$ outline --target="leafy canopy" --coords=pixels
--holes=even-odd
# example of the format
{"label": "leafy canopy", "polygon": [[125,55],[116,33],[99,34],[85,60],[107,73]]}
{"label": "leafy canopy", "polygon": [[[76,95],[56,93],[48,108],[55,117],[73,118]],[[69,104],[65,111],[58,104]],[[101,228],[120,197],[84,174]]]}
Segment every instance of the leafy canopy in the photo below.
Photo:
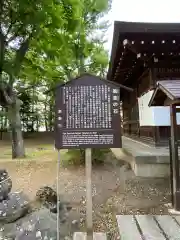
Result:
{"label": "leafy canopy", "polygon": [[79,16],[78,4],[80,4],[80,0],[66,0],[62,1],[56,0],[40,0],[36,1],[26,0],[0,0],[0,71],[0,84],[3,80],[7,83],[12,85],[19,74],[26,54],[31,47],[36,45],[36,49],[43,54],[45,53],[50,56],[55,50],[53,46],[58,42],[60,47],[64,41],[62,31],[67,28],[70,32],[74,30],[78,22]]}
{"label": "leafy canopy", "polygon": [[[79,4],[78,10],[72,11],[73,7],[69,7],[70,5],[67,0],[63,3],[65,22],[63,28],[56,28],[52,31],[47,28],[45,35],[49,37],[40,37],[39,39],[32,42],[30,50],[26,56],[23,66],[23,70],[21,76],[27,82],[37,85],[41,84],[50,87],[61,80],[64,81],[78,74],[81,67],[85,71],[86,71],[105,76],[105,74],[108,62],[108,54],[103,45],[104,43],[104,34],[108,27],[108,22],[100,20],[107,13],[110,7],[111,1],[105,0],[81,0],[75,4]],[[74,6],[75,2],[71,1],[72,6]]]}

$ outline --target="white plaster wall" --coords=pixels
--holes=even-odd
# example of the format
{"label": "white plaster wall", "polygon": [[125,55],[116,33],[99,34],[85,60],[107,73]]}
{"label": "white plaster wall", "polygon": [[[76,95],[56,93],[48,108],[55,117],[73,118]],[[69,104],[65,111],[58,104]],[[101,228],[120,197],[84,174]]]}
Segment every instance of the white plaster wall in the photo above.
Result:
{"label": "white plaster wall", "polygon": [[[155,126],[170,126],[170,108],[168,107],[152,107],[152,109],[154,113],[154,120]],[[180,125],[180,113],[177,113],[177,124]]]}
{"label": "white plaster wall", "polygon": [[149,91],[149,92],[145,94],[139,98],[138,97],[139,112],[139,116],[140,126],[154,126],[155,124],[154,117],[154,113],[152,108],[148,107],[148,104],[150,99],[152,95],[151,91]]}
{"label": "white plaster wall", "polygon": [[[139,116],[140,126],[170,126],[170,110],[168,106],[164,107],[149,107],[148,105],[150,100],[153,93],[153,90],[151,90],[139,98],[138,97],[139,111]],[[177,124],[180,125],[180,113],[177,113]]]}

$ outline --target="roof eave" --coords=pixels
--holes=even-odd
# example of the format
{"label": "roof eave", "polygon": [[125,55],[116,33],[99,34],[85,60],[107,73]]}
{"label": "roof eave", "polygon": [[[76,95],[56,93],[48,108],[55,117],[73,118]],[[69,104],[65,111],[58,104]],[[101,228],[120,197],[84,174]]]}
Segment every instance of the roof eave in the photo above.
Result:
{"label": "roof eave", "polygon": [[111,54],[109,64],[109,70],[108,68],[107,78],[110,79],[111,79],[112,75],[112,71],[114,63],[116,51],[118,46],[119,34],[120,30],[119,32],[120,28],[119,23],[118,21],[114,21],[113,40],[112,38]]}
{"label": "roof eave", "polygon": [[125,86],[121,84],[105,79],[92,74],[87,73],[83,73],[85,74],[82,74],[78,76],[73,79],[72,79],[69,81],[65,83],[58,84],[54,87],[50,89],[43,93],[46,94],[52,91],[53,91],[58,88],[69,83],[71,81],[79,78],[83,76],[84,75],[90,75],[96,77],[97,77],[106,83],[112,84],[116,86],[117,87],[121,88],[130,92],[133,92],[133,89]]}
{"label": "roof eave", "polygon": [[158,89],[159,91],[159,87],[158,85],[155,89],[153,94],[152,95],[150,100],[148,104],[149,107],[155,106],[153,103],[156,96]]}

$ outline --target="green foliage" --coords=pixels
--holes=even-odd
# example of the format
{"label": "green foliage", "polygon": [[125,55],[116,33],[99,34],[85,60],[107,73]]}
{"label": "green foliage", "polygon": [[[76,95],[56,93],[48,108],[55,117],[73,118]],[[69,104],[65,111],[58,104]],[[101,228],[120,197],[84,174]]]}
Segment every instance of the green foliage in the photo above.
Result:
{"label": "green foliage", "polygon": [[[111,1],[107,0],[71,0],[67,1],[62,1],[62,5],[65,21],[64,28],[54,29],[52,33],[49,29],[42,33],[40,37],[31,43],[31,48],[27,54],[22,68],[21,77],[30,84],[34,85],[45,85],[48,89],[54,86],[58,82],[63,82],[71,78],[84,71],[105,76],[106,70],[108,63],[108,53],[104,49],[104,34],[108,27],[108,23],[104,21],[101,21],[101,17],[108,11]],[[78,7],[74,4],[79,4]]]}
{"label": "green foliage", "polygon": [[[36,123],[44,125],[45,120],[46,129],[52,129],[53,119],[52,113],[53,109],[54,96],[49,94],[47,100],[45,96],[40,100],[38,96],[58,83],[65,81],[84,71],[93,73],[105,77],[106,70],[108,63],[108,55],[103,46],[104,42],[104,34],[108,27],[108,23],[100,19],[108,12],[111,2],[110,0],[64,0],[60,1],[54,0],[27,1],[21,0],[0,0],[0,43],[1,47],[0,52],[0,86],[2,86],[2,82],[15,88],[23,104],[21,108],[21,115],[24,129],[34,129],[29,122]],[[31,88],[35,91],[33,96]]]}
{"label": "green foliage", "polygon": [[[108,27],[108,23],[100,19],[108,12],[112,0],[40,0],[36,1],[28,0],[0,0],[0,89],[2,89],[6,110],[13,110],[16,114],[8,114],[9,120],[14,128],[21,125],[22,120],[24,129],[31,131],[37,130],[42,126],[46,126],[46,130],[53,130],[54,111],[53,106],[54,96],[51,92],[48,96],[44,96],[43,92],[54,87],[57,83],[66,81],[80,73],[87,71],[98,75],[105,76],[108,60],[108,55],[103,46],[104,42],[104,34]],[[101,160],[101,153],[93,150],[93,156],[97,155]],[[18,117],[20,106],[20,102],[23,102],[20,112],[22,119]],[[7,118],[4,117],[3,126],[8,126],[7,122]],[[20,134],[15,134],[12,136],[20,136]],[[13,142],[18,143],[18,138]],[[18,96],[22,101],[17,100]],[[19,123],[15,123],[18,119]]]}
{"label": "green foliage", "polygon": [[[58,49],[62,50],[65,42],[63,33],[65,28],[67,32],[75,31],[76,24],[72,24],[73,19],[76,23],[78,18],[79,20],[78,9],[79,0],[60,1],[54,0],[41,0],[37,1],[23,0],[1,0],[0,3],[0,75],[0,84],[5,80],[7,84],[13,85],[16,79],[20,74],[21,68],[27,53],[31,48],[34,54],[37,50],[40,54],[40,59],[44,53],[50,58]],[[8,80],[1,77],[4,72],[9,76]],[[41,65],[39,60],[37,64],[40,70]],[[66,2],[66,7],[64,3],[64,2]]]}
{"label": "green foliage", "polygon": [[[80,165],[84,165],[85,163],[85,150],[83,149],[69,149],[66,155],[67,156],[65,161],[62,163],[69,165],[75,165],[79,166]],[[106,154],[108,154],[110,150],[108,149],[92,149],[92,164],[95,165],[103,164],[105,160],[106,156]]]}
{"label": "green foliage", "polygon": [[[104,21],[101,21],[101,17],[108,11],[111,2],[107,0],[85,0],[83,1],[74,0],[64,1],[62,3],[63,14],[64,16],[63,28],[46,28],[35,38],[31,41],[31,45],[28,52],[27,52],[21,67],[20,79],[20,83],[18,83],[18,90],[22,84],[30,88],[32,87],[36,89],[36,94],[54,87],[58,83],[66,81],[71,78],[84,71],[105,77],[106,77],[106,71],[108,64],[108,54],[103,45],[104,43],[104,34],[108,27],[108,23]],[[38,111],[40,118],[43,122],[42,124],[46,126],[46,130],[53,130],[53,121],[54,117],[52,113],[53,111],[54,96],[51,93],[41,101],[44,107],[43,111],[42,108]],[[29,117],[25,115],[23,123]],[[78,9],[75,4],[79,4]],[[35,118],[33,114],[32,119]]]}
{"label": "green foliage", "polygon": [[[0,27],[0,42],[1,46],[0,53],[0,75],[5,77],[0,77],[0,85],[2,81],[12,85],[19,79],[22,84],[27,83],[34,85],[46,85],[48,89],[53,86],[58,81],[64,81],[75,75],[83,71],[87,71],[102,75],[106,69],[108,61],[108,56],[103,47],[103,35],[108,26],[107,22],[101,21],[101,19],[107,12],[111,4],[111,0],[64,0],[60,1],[54,0],[27,1],[21,0],[1,0],[0,15],[1,24]],[[6,73],[6,77],[2,74]]]}

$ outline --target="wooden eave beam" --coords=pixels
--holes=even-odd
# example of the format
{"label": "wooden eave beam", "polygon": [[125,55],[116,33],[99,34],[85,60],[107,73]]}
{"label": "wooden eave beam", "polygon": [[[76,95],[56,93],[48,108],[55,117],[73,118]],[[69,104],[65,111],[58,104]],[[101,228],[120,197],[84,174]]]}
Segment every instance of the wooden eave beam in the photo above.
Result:
{"label": "wooden eave beam", "polygon": [[[127,39],[126,38],[123,42],[124,47],[128,47],[131,51],[138,55],[139,53],[139,56],[138,57],[145,61],[146,61],[148,57],[151,57],[151,55],[158,57],[165,55],[165,56],[168,55],[176,56],[180,55],[180,53],[179,44],[176,44],[176,41],[171,43],[164,43],[166,42],[162,40],[160,44],[156,44],[155,45],[156,41],[151,41],[155,43],[147,45],[142,41],[143,43],[136,45],[136,48],[134,44],[133,44]],[[145,47],[145,48],[143,47],[144,45]],[[141,48],[142,46],[142,50]]]}
{"label": "wooden eave beam", "polygon": [[125,39],[123,42],[124,47],[129,49],[131,51],[137,55],[137,58],[139,58],[144,61],[147,61],[149,59],[146,57],[141,55],[143,54],[139,53],[141,52],[137,50],[131,43],[128,39]]}
{"label": "wooden eave beam", "polygon": [[122,69],[121,68],[118,72],[117,70],[117,73],[121,73],[125,72],[129,70],[131,70],[131,68],[126,68]]}
{"label": "wooden eave beam", "polygon": [[116,67],[115,72],[113,78],[114,76],[114,81],[118,73],[121,63],[122,62],[124,57],[127,53],[127,49],[125,47],[120,58],[117,66]]}
{"label": "wooden eave beam", "polygon": [[[124,46],[124,50],[121,57],[117,67],[116,70],[115,76],[116,75],[121,72],[125,72],[126,71],[131,70],[131,67],[125,68],[121,70],[123,71],[119,70],[121,65],[125,58],[127,54],[129,49],[125,47]],[[133,52],[131,51],[130,51],[131,53]]]}
{"label": "wooden eave beam", "polygon": [[133,75],[134,75],[134,72],[136,75],[136,67],[134,67],[134,69],[132,64],[131,67],[122,69],[122,70],[117,71],[116,76],[116,77],[121,76],[125,81],[130,77]]}
{"label": "wooden eave beam", "polygon": [[[122,61],[124,61],[124,57],[126,56],[127,50],[129,50],[137,56],[137,59],[144,61],[144,67],[146,68],[150,68],[154,66],[158,66],[164,60],[161,58],[166,58],[169,56],[171,59],[171,55],[174,58],[180,57],[180,54],[178,40],[173,40],[171,44],[173,44],[173,46],[169,45],[168,40],[169,42],[169,38],[167,41],[162,39],[152,39],[152,44],[149,45],[145,44],[148,39],[149,42],[149,38],[144,41],[141,41],[140,44],[136,45],[134,43],[127,39],[123,40],[124,51],[122,52],[122,56],[119,62],[116,67],[114,77],[116,80],[117,76],[122,75],[122,78],[124,78],[124,74],[127,70],[127,72],[132,69],[130,68],[126,68],[128,67],[124,66],[124,69],[120,69],[120,65],[122,68]],[[168,61],[169,63],[166,65],[170,65],[174,64],[170,58]],[[159,41],[161,42],[159,45]],[[162,45],[162,50],[161,48]]]}
{"label": "wooden eave beam", "polygon": [[[153,65],[154,61],[154,58],[153,60],[151,59],[155,56],[153,54],[150,56],[143,56],[131,43],[128,39],[126,39],[123,41],[124,51],[122,53],[122,57],[121,57],[117,67],[116,66],[116,70],[114,75],[114,79],[115,81],[116,77],[120,75],[120,73],[123,73],[129,70],[131,70],[131,68],[126,68],[126,70],[122,69],[123,70],[119,70],[121,63],[124,59],[125,55],[126,57],[127,50],[129,50],[137,56],[137,61],[138,59],[144,61],[144,67],[147,67],[148,63],[150,63],[150,65],[148,67],[151,67]],[[133,74],[132,73],[130,74],[129,75],[129,76]],[[133,69],[132,70],[133,72]]]}

